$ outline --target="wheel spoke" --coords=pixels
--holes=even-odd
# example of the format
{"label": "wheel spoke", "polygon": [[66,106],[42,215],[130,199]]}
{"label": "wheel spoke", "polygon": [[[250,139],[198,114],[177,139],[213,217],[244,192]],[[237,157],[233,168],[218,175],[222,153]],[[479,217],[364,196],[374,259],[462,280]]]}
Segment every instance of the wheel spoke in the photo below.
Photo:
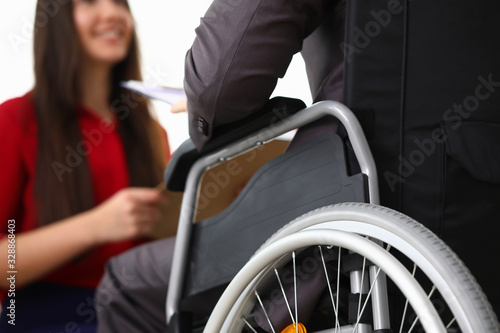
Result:
{"label": "wheel spoke", "polygon": [[267,320],[270,327],[273,333],[275,333],[274,327],[273,326],[271,322],[267,312],[258,293],[259,292],[255,291],[255,296],[256,296],[261,307]]}
{"label": "wheel spoke", "polygon": [[360,318],[361,305],[363,292],[363,286],[365,273],[366,265],[366,257],[364,257],[363,260],[363,264],[361,274],[361,279],[359,289],[360,292],[359,293],[358,308],[357,313],[358,318]]}
{"label": "wheel spoke", "polygon": [[295,319],[296,329],[296,333],[298,333],[298,322],[299,324],[298,317],[298,311],[297,292],[296,265],[296,258],[295,251],[293,252],[292,253],[293,266],[294,282],[294,287],[295,307]]}
{"label": "wheel spoke", "polygon": [[[320,245],[318,245],[320,252],[321,257],[327,283],[328,288],[332,304],[335,317],[335,332],[337,332],[339,326],[338,315],[338,310],[333,298],[333,293],[331,287],[329,278],[323,253],[322,249]],[[338,304],[338,298],[339,288],[338,279],[337,281],[337,306]]]}
{"label": "wheel spoke", "polygon": [[447,329],[451,327],[451,326],[456,320],[455,316],[446,327]]}
{"label": "wheel spoke", "polygon": [[[417,316],[414,321],[408,332],[409,333],[410,333],[414,330],[413,329],[417,323],[419,319],[419,317]],[[429,300],[432,296],[435,290],[436,290],[436,286],[433,286],[428,296],[428,298]]]}
{"label": "wheel spoke", "polygon": [[[339,247],[337,273],[337,299],[336,297],[337,303],[337,313],[338,315],[339,300],[340,288],[340,284],[341,258],[341,247]],[[337,333],[337,329],[339,322],[338,316],[337,314],[336,321],[336,330],[335,330]]]}
{"label": "wheel spoke", "polygon": [[284,299],[290,315],[291,317],[292,323],[295,320],[292,313],[291,308],[287,299],[286,294],[284,289],[278,272],[276,268],[274,270],[282,292]]}
{"label": "wheel spoke", "polygon": [[242,317],[240,318],[244,321],[248,328],[250,328],[254,333],[258,333],[251,325],[244,317]]}
{"label": "wheel spoke", "polygon": [[[401,321],[400,329],[399,333],[402,333],[403,331],[403,327],[406,316],[407,310],[409,304],[409,300],[407,298],[405,304],[405,305]],[[415,263],[413,269],[412,274],[413,278],[414,277],[416,272],[417,266]]]}
{"label": "wheel spoke", "polygon": [[[378,268],[374,278],[372,282],[365,301],[360,313],[358,309],[358,317],[357,321],[354,326],[352,332],[356,332],[358,327],[360,323],[361,316],[362,316],[370,298],[374,287],[377,281],[380,271],[381,273],[381,269],[379,266]],[[392,247],[388,244],[385,250],[389,252],[391,248]],[[363,271],[364,267],[366,258],[364,258]],[[360,297],[361,299],[361,295],[360,293]],[[364,271],[363,274],[364,276]]]}
{"label": "wheel spoke", "polygon": [[378,278],[379,274],[381,270],[382,269],[378,268],[374,279],[371,285],[368,293],[360,313],[358,315],[357,321],[353,329],[353,332],[356,332],[358,327],[360,323],[361,316],[362,316],[365,310],[372,293],[373,289]]}

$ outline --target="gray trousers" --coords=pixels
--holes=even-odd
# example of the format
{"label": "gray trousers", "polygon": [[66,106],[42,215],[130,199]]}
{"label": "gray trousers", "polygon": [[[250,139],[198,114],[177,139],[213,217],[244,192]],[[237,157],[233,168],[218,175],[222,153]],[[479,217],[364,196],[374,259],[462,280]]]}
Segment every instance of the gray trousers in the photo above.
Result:
{"label": "gray trousers", "polygon": [[98,318],[98,333],[125,332],[129,333],[166,332],[165,315],[165,303],[174,247],[175,238],[167,238],[137,247],[111,259],[108,263],[105,274],[102,279],[96,293],[96,310]]}

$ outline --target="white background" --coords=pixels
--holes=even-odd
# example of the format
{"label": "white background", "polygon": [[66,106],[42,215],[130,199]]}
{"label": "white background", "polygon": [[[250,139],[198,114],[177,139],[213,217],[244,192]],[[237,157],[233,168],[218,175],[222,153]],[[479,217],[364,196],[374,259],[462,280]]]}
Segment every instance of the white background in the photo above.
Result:
{"label": "white background", "polygon": [[[212,1],[210,0],[129,0],[132,12],[136,22],[136,27],[139,38],[142,56],[142,65],[144,81],[149,84],[182,87],[183,82],[184,60],[185,53],[190,47],[195,36],[194,29],[199,25],[199,21]],[[33,70],[32,41],[36,0],[24,0],[12,1],[2,0],[0,6],[0,103],[11,98],[22,95],[33,87]],[[311,100],[303,62],[301,56],[296,54],[284,79],[280,80],[273,95],[289,96],[302,99],[309,106]],[[187,128],[187,114],[170,114],[168,104],[160,102],[153,102],[154,108],[162,125],[167,129],[172,151],[188,137]]]}

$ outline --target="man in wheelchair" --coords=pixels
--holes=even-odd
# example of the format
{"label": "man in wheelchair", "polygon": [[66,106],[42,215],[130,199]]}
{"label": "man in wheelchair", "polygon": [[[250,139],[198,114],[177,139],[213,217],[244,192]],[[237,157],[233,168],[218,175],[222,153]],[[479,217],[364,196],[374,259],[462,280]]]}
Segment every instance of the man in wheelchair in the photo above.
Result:
{"label": "man in wheelchair", "polygon": [[[188,97],[189,129],[192,143],[201,153],[231,129],[257,114],[273,112],[266,105],[278,79],[284,75],[293,55],[300,51],[305,61],[311,92],[315,102],[329,100],[342,102],[352,109],[362,125],[379,171],[380,204],[412,217],[434,232],[452,248],[471,270],[488,297],[496,313],[500,313],[500,290],[495,283],[500,277],[498,265],[486,265],[479,257],[500,252],[499,232],[500,208],[500,153],[496,144],[500,139],[500,68],[498,64],[500,48],[493,31],[499,31],[500,22],[496,17],[500,4],[486,0],[473,3],[461,0],[449,4],[430,0],[401,2],[394,0],[365,3],[339,0],[271,1],[215,0],[196,30],[197,36],[186,57],[185,88]],[[175,239],[169,238],[133,250],[111,260],[97,295],[97,309],[101,332],[166,332],[165,304],[175,243]],[[337,132],[342,136],[345,128],[329,115],[299,129],[290,146],[289,151],[313,143],[325,133]],[[353,161],[349,143],[345,140],[349,176],[358,173],[359,165]],[[209,313],[213,295],[206,295],[206,300],[195,299],[195,306]],[[368,201],[361,196],[351,201]]]}

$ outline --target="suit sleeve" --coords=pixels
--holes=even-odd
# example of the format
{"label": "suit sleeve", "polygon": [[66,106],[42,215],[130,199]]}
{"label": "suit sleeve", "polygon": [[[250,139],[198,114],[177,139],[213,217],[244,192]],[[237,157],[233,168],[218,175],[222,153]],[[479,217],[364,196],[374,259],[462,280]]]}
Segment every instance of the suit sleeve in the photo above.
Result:
{"label": "suit sleeve", "polygon": [[215,0],[210,7],[196,30],[196,38],[186,57],[185,70],[185,88],[188,99],[189,121],[190,136],[199,150],[210,137],[214,127],[238,120],[261,108],[268,100],[274,89],[278,79],[283,77],[294,54],[301,50],[303,39],[313,31],[320,21],[323,10],[326,5],[327,0]]}

